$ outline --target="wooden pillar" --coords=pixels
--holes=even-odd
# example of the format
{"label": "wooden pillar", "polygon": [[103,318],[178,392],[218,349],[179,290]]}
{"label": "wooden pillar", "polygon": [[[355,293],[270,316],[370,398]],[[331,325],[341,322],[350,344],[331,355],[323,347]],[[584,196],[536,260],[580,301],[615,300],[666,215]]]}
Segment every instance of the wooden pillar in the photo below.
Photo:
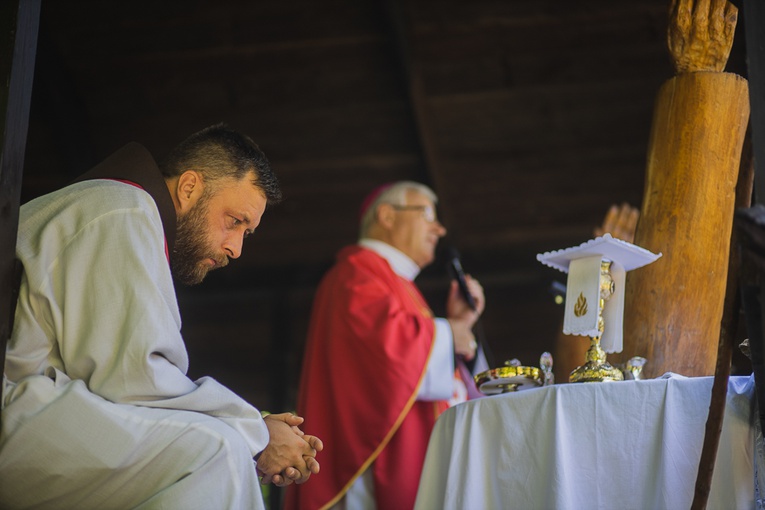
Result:
{"label": "wooden pillar", "polygon": [[737,9],[725,0],[677,0],[672,3],[668,45],[678,73],[660,88],[656,102],[648,150],[645,186],[640,218],[635,237],[636,244],[664,256],[655,262],[628,274],[626,281],[623,360],[636,355],[647,357],[645,377],[656,377],[670,371],[689,376],[713,375],[715,367],[725,293],[736,186],[741,153],[749,116],[748,84],[741,76],[722,72],[730,52],[737,16]]}
{"label": "wooden pillar", "polygon": [[6,35],[5,44],[0,45],[0,74],[3,79],[0,89],[0,108],[2,112],[0,128],[0,367],[4,367],[6,344],[10,335],[16,295],[11,292],[15,286],[17,271],[15,253],[22,174],[32,90],[32,84],[39,22],[40,0],[19,0],[18,2],[4,1],[0,7],[0,30]]}

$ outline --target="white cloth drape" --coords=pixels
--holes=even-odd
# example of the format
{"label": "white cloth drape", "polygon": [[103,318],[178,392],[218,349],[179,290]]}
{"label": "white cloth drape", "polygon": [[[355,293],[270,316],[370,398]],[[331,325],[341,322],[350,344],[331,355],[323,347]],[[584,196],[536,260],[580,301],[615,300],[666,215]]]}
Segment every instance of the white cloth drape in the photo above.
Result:
{"label": "white cloth drape", "polygon": [[[713,377],[687,378],[676,376],[662,379],[602,383],[558,385],[478,399],[448,409],[438,421],[431,436],[415,509],[490,509],[498,508],[547,509],[648,509],[652,510],[690,508],[705,431]],[[707,509],[750,509],[754,507],[752,402],[754,393],[753,377],[732,377],[729,383],[727,405]]]}

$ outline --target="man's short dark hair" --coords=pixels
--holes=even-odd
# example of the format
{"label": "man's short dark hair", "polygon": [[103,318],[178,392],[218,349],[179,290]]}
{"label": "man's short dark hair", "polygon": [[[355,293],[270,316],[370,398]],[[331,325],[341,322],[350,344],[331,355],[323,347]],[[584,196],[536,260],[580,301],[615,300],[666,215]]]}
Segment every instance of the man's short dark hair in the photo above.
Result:
{"label": "man's short dark hair", "polygon": [[253,171],[255,175],[252,185],[263,191],[269,205],[282,201],[282,193],[278,182],[265,155],[254,141],[245,135],[234,130],[223,123],[219,123],[191,135],[175,147],[160,165],[163,176],[169,178],[178,176],[189,170],[195,170],[201,173],[207,185],[214,189],[219,180],[225,178],[234,178],[239,181]]}

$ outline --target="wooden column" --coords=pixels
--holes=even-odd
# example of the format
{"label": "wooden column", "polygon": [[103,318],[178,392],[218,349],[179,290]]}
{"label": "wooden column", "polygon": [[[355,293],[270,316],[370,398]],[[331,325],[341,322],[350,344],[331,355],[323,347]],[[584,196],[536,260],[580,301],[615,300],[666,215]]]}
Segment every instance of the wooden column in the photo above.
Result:
{"label": "wooden column", "polygon": [[0,45],[0,73],[3,79],[0,89],[0,107],[2,111],[0,130],[0,367],[4,367],[6,344],[10,334],[16,296],[12,293],[17,275],[15,253],[22,174],[32,88],[40,9],[40,0],[19,0],[18,2],[4,1],[0,7],[0,30],[6,35],[5,44]]}
{"label": "wooden column", "polygon": [[741,153],[749,116],[748,84],[741,76],[722,72],[730,52],[737,16],[737,9],[725,0],[678,0],[672,3],[668,42],[678,74],[662,86],[657,97],[649,142],[645,186],[640,218],[635,237],[636,244],[664,256],[654,263],[628,274],[626,282],[623,360],[638,355],[648,358],[644,371],[646,377],[656,377],[670,371],[689,376],[713,375],[715,368],[725,292],[736,187]]}

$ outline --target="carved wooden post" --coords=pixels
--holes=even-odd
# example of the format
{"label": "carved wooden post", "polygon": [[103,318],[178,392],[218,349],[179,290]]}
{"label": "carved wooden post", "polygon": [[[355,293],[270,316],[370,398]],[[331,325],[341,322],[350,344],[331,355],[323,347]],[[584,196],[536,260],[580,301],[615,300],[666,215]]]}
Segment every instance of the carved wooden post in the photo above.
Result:
{"label": "carved wooden post", "polygon": [[664,256],[652,264],[628,274],[626,285],[623,359],[638,355],[646,357],[645,377],[656,377],[670,371],[689,376],[713,375],[715,367],[725,291],[736,186],[741,151],[749,116],[748,84],[741,76],[722,72],[730,54],[738,10],[725,0],[673,0],[671,5],[668,41],[677,74],[663,85],[658,93],[649,143],[645,187],[640,219],[635,236],[635,244]]}

